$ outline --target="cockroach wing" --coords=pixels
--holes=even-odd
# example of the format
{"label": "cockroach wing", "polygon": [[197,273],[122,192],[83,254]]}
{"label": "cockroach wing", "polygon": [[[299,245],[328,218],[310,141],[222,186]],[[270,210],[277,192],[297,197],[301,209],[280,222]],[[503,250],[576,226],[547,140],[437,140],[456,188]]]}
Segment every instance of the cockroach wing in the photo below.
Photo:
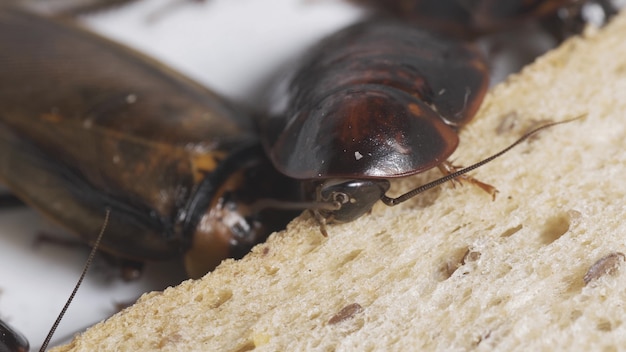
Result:
{"label": "cockroach wing", "polygon": [[82,236],[93,236],[101,225],[105,207],[111,207],[111,220],[102,247],[127,258],[162,259],[179,254],[190,244],[175,227],[176,218],[200,180],[233,150],[257,142],[253,125],[249,119],[203,87],[124,47],[111,42],[69,23],[48,19],[16,9],[3,8],[0,14],[0,180],[25,201]]}

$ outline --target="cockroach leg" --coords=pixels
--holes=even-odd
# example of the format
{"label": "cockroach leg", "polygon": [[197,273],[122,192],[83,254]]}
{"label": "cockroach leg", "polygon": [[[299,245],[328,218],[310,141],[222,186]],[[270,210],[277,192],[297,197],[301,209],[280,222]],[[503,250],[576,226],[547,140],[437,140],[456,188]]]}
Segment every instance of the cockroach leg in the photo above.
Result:
{"label": "cockroach leg", "polygon": [[118,270],[119,276],[123,281],[128,282],[136,281],[142,276],[145,264],[144,262],[130,259],[123,258],[101,251],[99,254],[101,258],[103,258],[110,267]]}
{"label": "cockroach leg", "polygon": [[[490,195],[494,201],[498,192],[498,191],[495,187],[481,181],[469,175],[465,174],[451,180],[453,188],[457,184],[462,185],[462,181],[468,183],[481,189]],[[455,165],[448,161],[445,161],[437,166],[444,176],[452,174],[462,169],[464,167]]]}

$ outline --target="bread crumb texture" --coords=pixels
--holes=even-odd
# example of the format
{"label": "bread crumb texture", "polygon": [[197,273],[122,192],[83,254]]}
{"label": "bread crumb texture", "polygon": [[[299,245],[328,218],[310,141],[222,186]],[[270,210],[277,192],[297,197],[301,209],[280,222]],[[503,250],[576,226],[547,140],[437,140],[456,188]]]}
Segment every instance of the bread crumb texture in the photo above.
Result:
{"label": "bread crumb texture", "polygon": [[[461,132],[461,145],[452,158],[455,164],[469,165],[507,146],[527,130],[543,122],[584,117],[546,130],[472,175],[500,190],[495,201],[478,187],[443,185],[395,208],[377,205],[371,213],[350,224],[328,226],[329,238],[322,237],[314,220],[305,213],[240,261],[226,260],[217,270],[196,281],[189,280],[174,288],[144,295],[137,304],[95,326],[55,351],[336,351],[407,351],[430,350],[459,351],[473,350],[530,351],[570,350],[609,351],[626,349],[626,273],[624,262],[626,230],[626,181],[626,14],[620,15],[605,30],[588,30],[584,37],[571,39],[491,91],[476,119]],[[392,183],[392,193],[397,194],[439,176],[436,170]]]}

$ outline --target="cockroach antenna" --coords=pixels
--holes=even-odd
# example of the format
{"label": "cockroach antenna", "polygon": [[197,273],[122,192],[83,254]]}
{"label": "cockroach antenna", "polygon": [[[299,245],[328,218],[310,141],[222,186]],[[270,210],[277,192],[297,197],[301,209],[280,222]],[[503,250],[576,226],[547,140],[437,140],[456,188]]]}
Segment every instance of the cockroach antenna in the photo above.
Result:
{"label": "cockroach antenna", "polygon": [[68,298],[65,304],[51,328],[46,338],[38,351],[44,352],[50,342],[52,337],[60,323],[68,308],[76,294],[84,279],[88,270],[92,263],[96,253],[99,247],[100,243],[109,221],[110,214],[110,210],[111,209],[107,208],[103,224],[102,224],[100,232],[94,243],[91,251],[80,276],[72,292]]}
{"label": "cockroach antenna", "polygon": [[544,124],[526,133],[520,137],[514,142],[500,151],[472,165],[451,173],[433,181],[418,187],[400,196],[393,198],[384,195],[381,197],[381,201],[388,206],[394,206],[406,201],[432,188],[457,178],[486,164],[503,155],[532,136],[543,130],[554,126],[571,122],[582,118],[586,115],[581,115],[570,119],[554,122]]}

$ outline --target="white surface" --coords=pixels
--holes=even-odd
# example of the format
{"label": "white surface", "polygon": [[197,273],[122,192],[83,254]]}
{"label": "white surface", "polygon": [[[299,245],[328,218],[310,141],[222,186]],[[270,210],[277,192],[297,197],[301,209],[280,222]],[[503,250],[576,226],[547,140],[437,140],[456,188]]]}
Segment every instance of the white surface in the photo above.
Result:
{"label": "white surface", "polygon": [[194,78],[231,99],[250,105],[258,98],[259,85],[282,68],[285,63],[301,54],[305,49],[327,34],[358,19],[360,12],[346,1],[336,0],[208,0],[200,4],[191,0],[140,0],[125,7],[123,12],[115,11],[88,19],[90,25],[109,36],[156,57],[169,65]]}
{"label": "white surface", "polygon": [[[142,0],[115,11],[88,17],[89,23],[99,31],[159,58],[163,61],[225,95],[242,103],[254,105],[260,84],[286,62],[325,34],[357,19],[359,12],[345,3],[326,0],[213,0],[202,3],[184,2],[172,8],[155,20],[149,20],[154,13],[168,8],[168,4],[182,0]],[[64,231],[55,227],[30,210],[0,210],[0,317],[24,333],[30,341],[33,349],[40,345],[74,285],[88,254],[87,250],[51,245],[32,248],[37,231],[62,235]],[[161,289],[184,279],[176,263],[149,265],[143,280],[130,284],[122,282],[101,262],[92,269],[57,332],[56,338],[70,335],[114,313],[115,303],[133,300],[143,292]]]}

